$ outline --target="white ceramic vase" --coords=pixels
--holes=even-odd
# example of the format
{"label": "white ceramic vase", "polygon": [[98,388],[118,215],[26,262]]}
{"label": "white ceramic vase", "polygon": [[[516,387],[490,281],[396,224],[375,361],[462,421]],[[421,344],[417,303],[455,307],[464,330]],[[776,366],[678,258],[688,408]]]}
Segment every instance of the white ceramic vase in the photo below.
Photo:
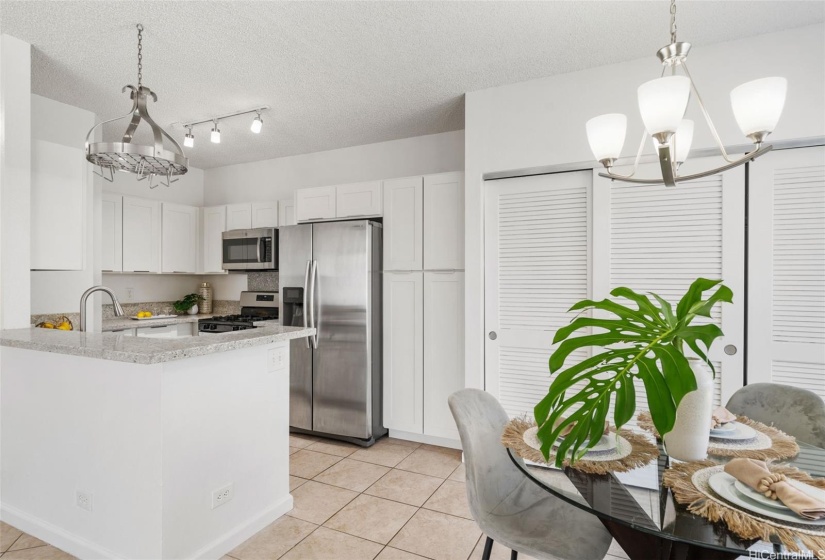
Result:
{"label": "white ceramic vase", "polygon": [[194,315],[198,314],[199,309],[197,304],[195,304],[186,312],[190,315]]}
{"label": "white ceramic vase", "polygon": [[713,380],[711,370],[704,361],[696,358],[687,358],[696,380],[697,389],[685,395],[677,408],[675,424],[672,431],[664,435],[664,443],[667,454],[671,457],[681,461],[691,461],[702,460],[706,458],[708,449],[712,419]]}

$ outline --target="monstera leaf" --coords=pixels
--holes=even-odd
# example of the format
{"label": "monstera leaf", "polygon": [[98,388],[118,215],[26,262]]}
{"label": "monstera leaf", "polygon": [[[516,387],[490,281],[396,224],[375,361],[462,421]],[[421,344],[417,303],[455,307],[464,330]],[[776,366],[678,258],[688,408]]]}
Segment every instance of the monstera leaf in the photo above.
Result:
{"label": "monstera leaf", "polygon": [[[616,288],[610,295],[629,301],[630,307],[609,299],[601,301],[584,300],[571,307],[570,311],[597,310],[613,316],[609,318],[579,316],[555,334],[554,344],[561,343],[550,357],[549,366],[553,379],[548,393],[534,409],[542,452],[547,459],[552,445],[568,425],[573,427],[556,450],[556,465],[560,466],[571,451],[571,461],[577,460],[601,438],[612,399],[614,403],[613,422],[618,429],[633,417],[636,407],[636,393],[633,381],[635,377],[643,381],[653,422],[659,434],[667,434],[674,426],[677,406],[686,394],[696,389],[695,378],[683,351],[685,344],[716,373],[706,354],[714,340],[724,333],[714,324],[690,325],[697,316],[709,317],[715,302],[732,302],[732,291],[718,280],[699,279],[693,282],[674,310],[669,302],[653,293],[656,305],[648,297],[627,288]],[[587,347],[598,347],[592,357],[562,370],[565,361],[572,352]],[[704,292],[719,286],[707,299],[702,299]],[[580,336],[570,337],[579,331]]]}

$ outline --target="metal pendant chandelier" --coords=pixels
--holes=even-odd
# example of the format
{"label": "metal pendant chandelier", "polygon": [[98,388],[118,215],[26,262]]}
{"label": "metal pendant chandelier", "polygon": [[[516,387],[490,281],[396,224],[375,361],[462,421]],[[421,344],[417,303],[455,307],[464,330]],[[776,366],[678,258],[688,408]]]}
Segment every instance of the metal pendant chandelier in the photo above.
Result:
{"label": "metal pendant chandelier", "polygon": [[[676,41],[676,0],[670,0],[670,23],[671,43],[658,51],[657,55],[663,66],[662,76],[638,87],[638,105],[645,128],[632,171],[627,176],[614,173],[612,169],[621,152],[625,140],[627,120],[624,114],[605,114],[589,120],[586,124],[588,140],[595,157],[607,169],[599,176],[636,184],[662,184],[673,186],[680,182],[715,174],[751,161],[771,150],[772,146],[763,144],[766,137],[774,130],[783,109],[787,87],[787,79],[780,77],[761,78],[741,85],[733,89],[730,94],[733,113],[742,132],[754,145],[754,149],[737,159],[728,155],[685,63],[691,44]],[[681,177],[678,172],[680,166],[687,158],[693,138],[694,122],[683,118],[692,90],[712,135],[726,163],[719,167]],[[652,138],[660,163],[662,178],[648,179],[634,178],[648,135]],[[679,68],[683,74],[676,74]]]}
{"label": "metal pendant chandelier", "polygon": [[[188,160],[177,142],[151,119],[148,113],[147,105],[149,98],[157,103],[157,95],[142,84],[142,25],[137,23],[138,37],[138,76],[137,87],[128,84],[122,88],[123,93],[130,89],[130,98],[133,102],[132,109],[125,115],[99,123],[92,128],[87,135],[85,145],[86,159],[101,168],[101,173],[96,173],[109,181],[113,181],[115,171],[129,172],[137,175],[138,180],[148,179],[150,188],[158,186],[154,181],[156,176],[160,178],[160,183],[168,187],[177,180],[172,177],[185,174],[188,169]],[[105,123],[132,117],[120,142],[89,142],[94,130]],[[132,142],[134,134],[142,119],[152,128],[154,142],[152,146],[136,144]],[[164,136],[172,146],[170,150],[164,149]]]}

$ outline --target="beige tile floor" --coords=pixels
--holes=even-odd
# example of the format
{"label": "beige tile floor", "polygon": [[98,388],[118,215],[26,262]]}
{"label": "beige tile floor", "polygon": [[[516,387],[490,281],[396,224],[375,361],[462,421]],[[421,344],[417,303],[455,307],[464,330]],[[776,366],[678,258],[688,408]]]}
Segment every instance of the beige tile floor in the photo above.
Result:
{"label": "beige tile floor", "polygon": [[[231,551],[223,560],[481,560],[485,538],[471,517],[466,499],[464,473],[460,451],[387,438],[366,449],[348,444],[294,434],[290,438],[290,489],[294,498],[294,509]],[[73,557],[0,521],[0,556],[2,560],[69,560]],[[509,560],[510,551],[497,543],[492,554],[493,560]],[[628,558],[615,542],[608,555],[609,560]],[[520,555],[520,560],[531,560],[528,556]]]}

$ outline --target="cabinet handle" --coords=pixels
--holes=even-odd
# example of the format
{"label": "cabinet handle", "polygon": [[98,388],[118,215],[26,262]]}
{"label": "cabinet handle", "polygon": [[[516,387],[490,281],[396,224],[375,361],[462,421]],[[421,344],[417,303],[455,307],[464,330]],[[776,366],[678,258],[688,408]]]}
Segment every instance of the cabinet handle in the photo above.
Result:
{"label": "cabinet handle", "polygon": [[416,272],[418,272],[414,270],[391,270],[387,271],[381,271],[382,273],[399,274],[410,274]]}
{"label": "cabinet handle", "polygon": [[132,272],[139,273],[147,273],[151,271],[147,270],[135,270]]}
{"label": "cabinet handle", "polygon": [[113,269],[102,269],[101,272],[113,272]]}
{"label": "cabinet handle", "polygon": [[439,274],[452,274],[456,272],[456,269],[438,269],[434,270],[428,270],[425,272],[429,272]]}

